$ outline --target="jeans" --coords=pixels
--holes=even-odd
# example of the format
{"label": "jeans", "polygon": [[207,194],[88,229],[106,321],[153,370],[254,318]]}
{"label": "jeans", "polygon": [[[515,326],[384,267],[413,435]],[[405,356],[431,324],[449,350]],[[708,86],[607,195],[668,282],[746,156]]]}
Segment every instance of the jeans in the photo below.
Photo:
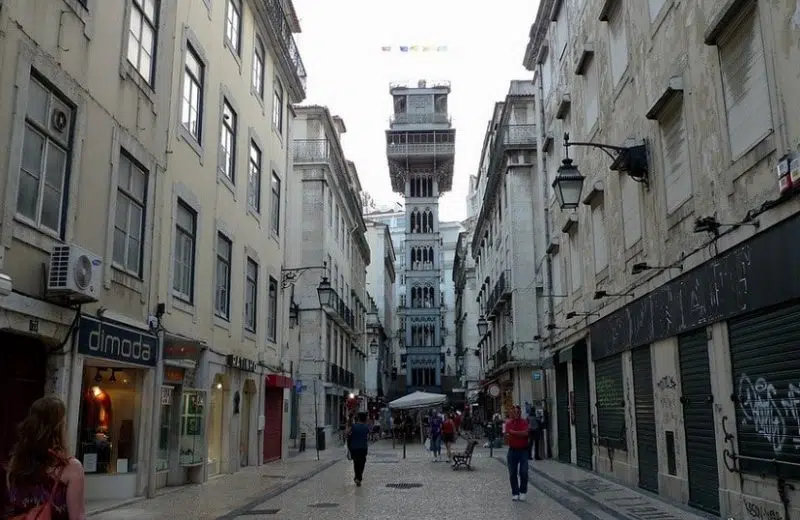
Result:
{"label": "jeans", "polygon": [[442,438],[441,434],[432,434],[430,438],[430,450],[434,455],[439,456],[441,455]]}
{"label": "jeans", "polygon": [[365,466],[367,454],[367,449],[354,449],[350,451],[354,469],[354,473],[355,479],[359,481],[363,480],[363,474]]}
{"label": "jeans", "polygon": [[507,464],[509,473],[510,483],[512,491],[512,495],[518,495],[521,493],[527,493],[528,475],[528,453],[526,449],[521,449],[509,448],[507,455]]}

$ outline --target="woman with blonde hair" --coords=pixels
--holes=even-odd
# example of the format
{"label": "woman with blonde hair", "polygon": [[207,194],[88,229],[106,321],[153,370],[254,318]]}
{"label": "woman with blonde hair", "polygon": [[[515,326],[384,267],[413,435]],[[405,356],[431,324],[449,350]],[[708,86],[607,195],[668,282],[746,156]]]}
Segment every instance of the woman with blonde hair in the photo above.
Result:
{"label": "woman with blonde hair", "polygon": [[12,450],[7,472],[7,482],[10,507],[5,518],[26,519],[30,516],[58,520],[85,520],[84,487],[84,472],[80,462],[67,454],[66,426],[67,422],[65,403],[56,396],[46,396],[35,401],[31,406],[27,416],[18,426],[18,440]]}

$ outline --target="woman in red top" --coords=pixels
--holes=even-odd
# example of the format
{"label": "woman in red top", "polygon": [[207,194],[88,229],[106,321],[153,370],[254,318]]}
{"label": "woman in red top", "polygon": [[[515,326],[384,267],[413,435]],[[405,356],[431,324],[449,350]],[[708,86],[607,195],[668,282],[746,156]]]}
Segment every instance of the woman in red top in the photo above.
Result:
{"label": "woman in red top", "polygon": [[442,426],[442,435],[446,450],[447,460],[449,463],[451,459],[451,446],[455,439],[455,425],[452,414],[448,414],[445,421]]}

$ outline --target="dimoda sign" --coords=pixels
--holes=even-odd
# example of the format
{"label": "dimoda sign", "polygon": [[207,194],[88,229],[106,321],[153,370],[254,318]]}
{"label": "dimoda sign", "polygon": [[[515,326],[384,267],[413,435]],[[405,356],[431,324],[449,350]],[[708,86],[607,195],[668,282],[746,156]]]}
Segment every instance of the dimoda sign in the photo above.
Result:
{"label": "dimoda sign", "polygon": [[78,329],[78,352],[81,354],[104,358],[112,360],[148,366],[156,366],[158,356],[158,341],[156,336],[131,328],[85,316],[81,316]]}

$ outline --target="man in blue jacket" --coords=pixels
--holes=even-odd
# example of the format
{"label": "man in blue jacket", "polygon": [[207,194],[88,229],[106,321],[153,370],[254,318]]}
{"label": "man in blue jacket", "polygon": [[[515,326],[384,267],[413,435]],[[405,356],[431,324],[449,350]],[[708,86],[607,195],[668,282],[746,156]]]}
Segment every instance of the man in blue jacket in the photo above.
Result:
{"label": "man in blue jacket", "polygon": [[348,447],[353,462],[354,472],[355,473],[354,480],[357,486],[361,486],[368,451],[369,437],[369,428],[366,423],[368,415],[364,412],[360,412],[357,417],[357,421],[351,428],[348,437]]}

